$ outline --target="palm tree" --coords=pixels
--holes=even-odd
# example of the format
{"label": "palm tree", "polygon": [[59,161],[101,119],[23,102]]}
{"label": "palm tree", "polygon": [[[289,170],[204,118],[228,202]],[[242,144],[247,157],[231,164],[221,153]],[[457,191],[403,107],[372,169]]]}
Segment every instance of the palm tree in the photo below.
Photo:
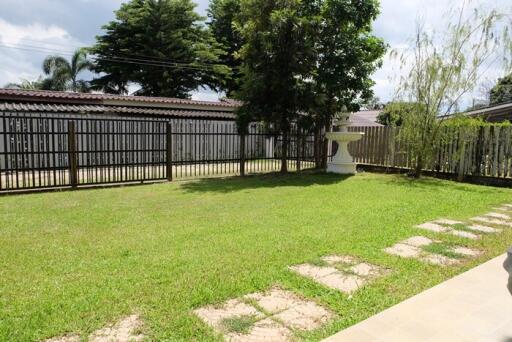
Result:
{"label": "palm tree", "polygon": [[78,77],[81,72],[91,68],[92,64],[87,58],[87,53],[85,49],[79,49],[74,52],[70,62],[63,57],[54,55],[46,57],[43,63],[43,71],[48,77],[43,81],[45,89],[58,90],[70,90],[76,92],[89,92],[89,85],[87,81],[79,80]]}

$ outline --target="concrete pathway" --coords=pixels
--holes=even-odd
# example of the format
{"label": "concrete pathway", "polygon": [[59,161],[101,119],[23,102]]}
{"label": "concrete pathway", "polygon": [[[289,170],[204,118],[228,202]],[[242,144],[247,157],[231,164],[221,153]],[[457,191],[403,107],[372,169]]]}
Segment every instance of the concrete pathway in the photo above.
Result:
{"label": "concrete pathway", "polygon": [[386,310],[330,337],[324,342],[378,342],[387,341],[398,342],[402,341],[413,342],[441,341],[460,342],[464,341],[499,342],[512,342],[512,297],[506,288],[507,274],[502,265],[507,255],[502,255],[465,273],[440,284]]}

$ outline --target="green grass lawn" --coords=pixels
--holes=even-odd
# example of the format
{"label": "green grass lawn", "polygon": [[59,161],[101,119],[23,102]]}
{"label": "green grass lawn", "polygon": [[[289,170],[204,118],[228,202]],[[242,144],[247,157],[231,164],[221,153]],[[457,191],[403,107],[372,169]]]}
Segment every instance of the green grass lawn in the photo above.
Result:
{"label": "green grass lawn", "polygon": [[[207,180],[184,183],[168,183],[142,186],[0,197],[0,341],[23,341],[40,340],[73,331],[86,336],[93,331],[132,313],[140,313],[145,325],[143,331],[152,340],[219,340],[212,330],[191,313],[193,309],[269,288],[276,284],[318,302],[337,314],[336,319],[318,330],[298,336],[308,340],[319,340],[368,317],[419,292],[504,252],[512,242],[512,229],[475,241],[418,230],[412,226],[437,218],[466,219],[490,210],[494,206],[512,201],[512,190],[463,184],[431,179],[412,181],[403,176],[362,174],[347,179],[325,173]],[[350,254],[391,270],[390,274],[373,282],[350,297],[290,272],[286,266],[317,260],[327,254]],[[382,249],[413,235],[421,235],[487,251],[482,256],[455,267],[430,266],[411,259],[403,259],[385,254]]]}

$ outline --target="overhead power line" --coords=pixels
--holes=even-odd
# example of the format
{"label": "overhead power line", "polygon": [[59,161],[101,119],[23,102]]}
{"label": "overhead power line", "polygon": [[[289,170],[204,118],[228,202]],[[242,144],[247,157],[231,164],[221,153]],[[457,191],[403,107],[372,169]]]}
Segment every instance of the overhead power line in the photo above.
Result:
{"label": "overhead power line", "polygon": [[[143,58],[138,58],[119,56],[114,56],[102,57],[91,54],[90,59],[94,61],[103,61],[139,65],[161,67],[165,68],[184,69],[208,71],[212,71],[214,67],[222,65],[220,64],[194,63],[176,62],[168,60],[162,60]],[[55,49],[32,45],[20,44],[12,44],[0,43],[0,48],[5,48],[45,53],[66,56],[72,56],[74,52]]]}

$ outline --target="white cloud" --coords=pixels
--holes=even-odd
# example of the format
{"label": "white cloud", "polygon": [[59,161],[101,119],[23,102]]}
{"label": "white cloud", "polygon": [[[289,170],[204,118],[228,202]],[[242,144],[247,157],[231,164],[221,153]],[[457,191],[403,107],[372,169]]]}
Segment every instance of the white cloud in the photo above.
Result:
{"label": "white cloud", "polygon": [[0,18],[0,43],[17,44],[28,38],[28,39],[38,41],[55,40],[62,41],[71,40],[71,38],[67,32],[67,31],[59,27],[53,25],[49,26],[45,26],[38,23],[34,23],[26,26],[20,26],[12,24]]}
{"label": "white cloud", "polygon": [[41,64],[44,57],[50,54],[61,54],[66,57],[71,54],[73,50],[81,45],[78,41],[71,36],[65,29],[54,25],[47,26],[39,23],[34,23],[26,25],[16,25],[8,22],[0,17],[0,87],[8,83],[17,83],[22,79],[35,80],[42,73]]}

